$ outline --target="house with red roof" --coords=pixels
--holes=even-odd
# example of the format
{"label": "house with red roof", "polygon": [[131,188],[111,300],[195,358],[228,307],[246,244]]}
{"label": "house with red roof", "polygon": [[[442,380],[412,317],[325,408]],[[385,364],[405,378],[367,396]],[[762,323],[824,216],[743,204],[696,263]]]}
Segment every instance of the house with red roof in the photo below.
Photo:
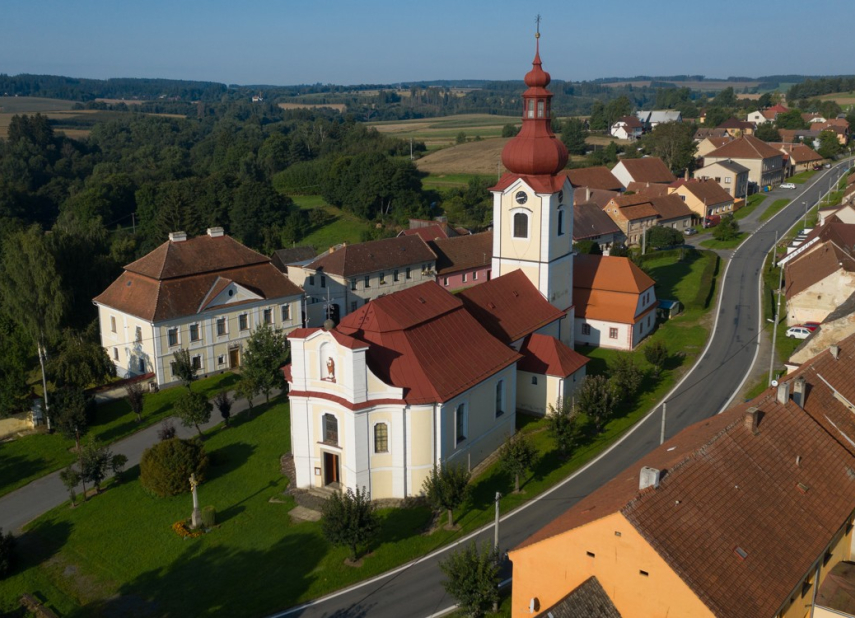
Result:
{"label": "house with red roof", "polygon": [[576,256],[574,271],[575,341],[579,344],[626,350],[633,350],[654,328],[657,303],[653,279],[626,257],[590,255],[584,254]]}
{"label": "house with red roof", "polygon": [[791,618],[851,616],[853,608],[853,513],[855,509],[855,421],[852,411],[855,394],[855,336],[850,336],[825,349],[756,398],[690,426],[581,499],[508,553],[513,566],[512,617],[594,617]]}
{"label": "house with red roof", "polygon": [[610,128],[610,135],[618,139],[633,141],[641,137],[644,128],[642,122],[635,116],[626,116],[618,119]]}
{"label": "house with red roof", "polygon": [[659,157],[644,157],[635,159],[623,159],[611,170],[613,175],[627,188],[631,182],[670,184],[677,179]]}
{"label": "house with red roof", "polygon": [[517,409],[543,414],[560,397],[569,397],[584,375],[587,359],[554,337],[565,314],[549,303],[520,270],[452,295],[433,281],[374,299],[332,326],[298,329],[289,335],[292,363],[283,369],[290,386],[292,448],[298,487],[367,488],[372,499],[413,497],[421,492],[424,479],[436,465],[460,465],[471,469],[497,449],[514,430]]}
{"label": "house with red roof", "polygon": [[751,112],[747,115],[747,120],[755,125],[767,123],[776,121],[779,115],[790,111],[788,108],[780,104],[778,104],[763,110],[759,110]]}
{"label": "house with red roof", "polygon": [[303,291],[271,263],[270,258],[253,251],[223,233],[223,228],[210,228],[206,235],[188,239],[184,232],[172,232],[167,241],[145,256],[124,267],[124,272],[101,294],[92,301],[98,309],[102,345],[122,378],[153,373],[159,386],[177,382],[173,369],[173,356],[176,351],[187,350],[198,375],[208,375],[240,366],[244,347],[252,331],[265,324],[287,332],[301,326],[301,303]]}
{"label": "house with red roof", "polygon": [[792,326],[809,321],[821,322],[850,296],[855,286],[855,258],[852,254],[852,235],[849,224],[838,224],[842,229],[835,230],[833,224],[827,224],[828,231],[832,236],[826,236],[827,240],[810,244],[806,252],[800,254],[784,265],[785,293],[788,325]]}
{"label": "house with red roof", "polygon": [[436,266],[436,281],[445,288],[452,290],[466,288],[491,279],[492,271],[492,248],[493,236],[491,231],[483,233],[436,239],[427,243],[437,257]]}
{"label": "house with red roof", "polygon": [[751,135],[743,135],[738,138],[705,155],[704,160],[705,165],[723,161],[731,161],[748,168],[748,176],[749,182],[761,186],[770,186],[780,184],[783,180],[783,152]]}

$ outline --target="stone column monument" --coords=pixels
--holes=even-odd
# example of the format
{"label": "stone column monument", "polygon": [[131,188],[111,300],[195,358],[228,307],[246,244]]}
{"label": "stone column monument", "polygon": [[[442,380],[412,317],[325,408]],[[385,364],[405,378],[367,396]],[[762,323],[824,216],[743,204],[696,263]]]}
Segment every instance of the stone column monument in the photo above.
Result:
{"label": "stone column monument", "polygon": [[194,529],[198,529],[202,523],[197,491],[197,486],[199,483],[195,476],[194,472],[189,479],[193,501],[193,509],[191,517],[191,527]]}

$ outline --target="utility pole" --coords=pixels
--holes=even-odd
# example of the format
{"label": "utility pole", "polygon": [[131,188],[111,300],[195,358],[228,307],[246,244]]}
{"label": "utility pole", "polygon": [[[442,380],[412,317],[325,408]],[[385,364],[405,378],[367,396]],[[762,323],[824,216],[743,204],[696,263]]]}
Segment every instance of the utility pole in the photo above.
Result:
{"label": "utility pole", "polygon": [[494,550],[497,556],[499,552],[499,531],[500,509],[500,503],[501,493],[496,491],[495,500],[495,516],[494,539]]}
{"label": "utility pole", "polygon": [[661,425],[660,434],[660,445],[664,443],[665,439],[666,421],[666,410],[667,402],[663,402],[662,407]]}
{"label": "utility pole", "polygon": [[770,359],[768,382],[770,386],[773,379],[773,372],[775,353],[775,349],[777,333],[777,326],[779,321],[779,317],[781,297],[781,292],[783,272],[783,267],[780,267],[779,274],[779,280],[777,294],[777,300],[776,307],[773,319],[773,330],[772,347]]}

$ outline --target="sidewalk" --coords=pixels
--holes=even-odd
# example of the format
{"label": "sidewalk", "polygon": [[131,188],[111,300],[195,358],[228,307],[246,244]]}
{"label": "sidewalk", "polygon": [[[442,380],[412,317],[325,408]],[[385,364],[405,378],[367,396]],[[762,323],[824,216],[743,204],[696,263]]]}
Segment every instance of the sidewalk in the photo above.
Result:
{"label": "sidewalk", "polygon": [[[32,482],[27,485],[0,498],[0,525],[4,532],[10,531],[18,535],[24,525],[51,509],[70,499],[68,492],[59,477],[60,472],[56,471]],[[160,427],[160,422],[110,445],[113,454],[124,454],[128,459],[126,469],[138,465],[145,449],[159,441],[157,434]],[[169,417],[176,429],[176,436],[182,438],[190,438],[198,435],[195,427],[185,428],[176,417]],[[201,426],[203,432],[223,422],[215,406],[209,422]],[[245,399],[241,399],[233,404],[231,412],[233,417],[249,408]],[[255,406],[262,405],[265,401],[264,395],[260,395],[252,400]],[[271,397],[277,396],[280,391],[273,391]],[[234,399],[234,392],[230,392],[230,396]]]}

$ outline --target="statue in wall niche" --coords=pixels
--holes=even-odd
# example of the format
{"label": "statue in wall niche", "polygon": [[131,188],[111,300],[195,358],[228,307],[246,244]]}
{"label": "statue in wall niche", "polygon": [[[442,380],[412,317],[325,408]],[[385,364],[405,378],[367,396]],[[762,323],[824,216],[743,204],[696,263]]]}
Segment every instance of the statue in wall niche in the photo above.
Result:
{"label": "statue in wall niche", "polygon": [[332,357],[328,357],[326,365],[327,371],[327,379],[331,381],[335,381],[335,363]]}

